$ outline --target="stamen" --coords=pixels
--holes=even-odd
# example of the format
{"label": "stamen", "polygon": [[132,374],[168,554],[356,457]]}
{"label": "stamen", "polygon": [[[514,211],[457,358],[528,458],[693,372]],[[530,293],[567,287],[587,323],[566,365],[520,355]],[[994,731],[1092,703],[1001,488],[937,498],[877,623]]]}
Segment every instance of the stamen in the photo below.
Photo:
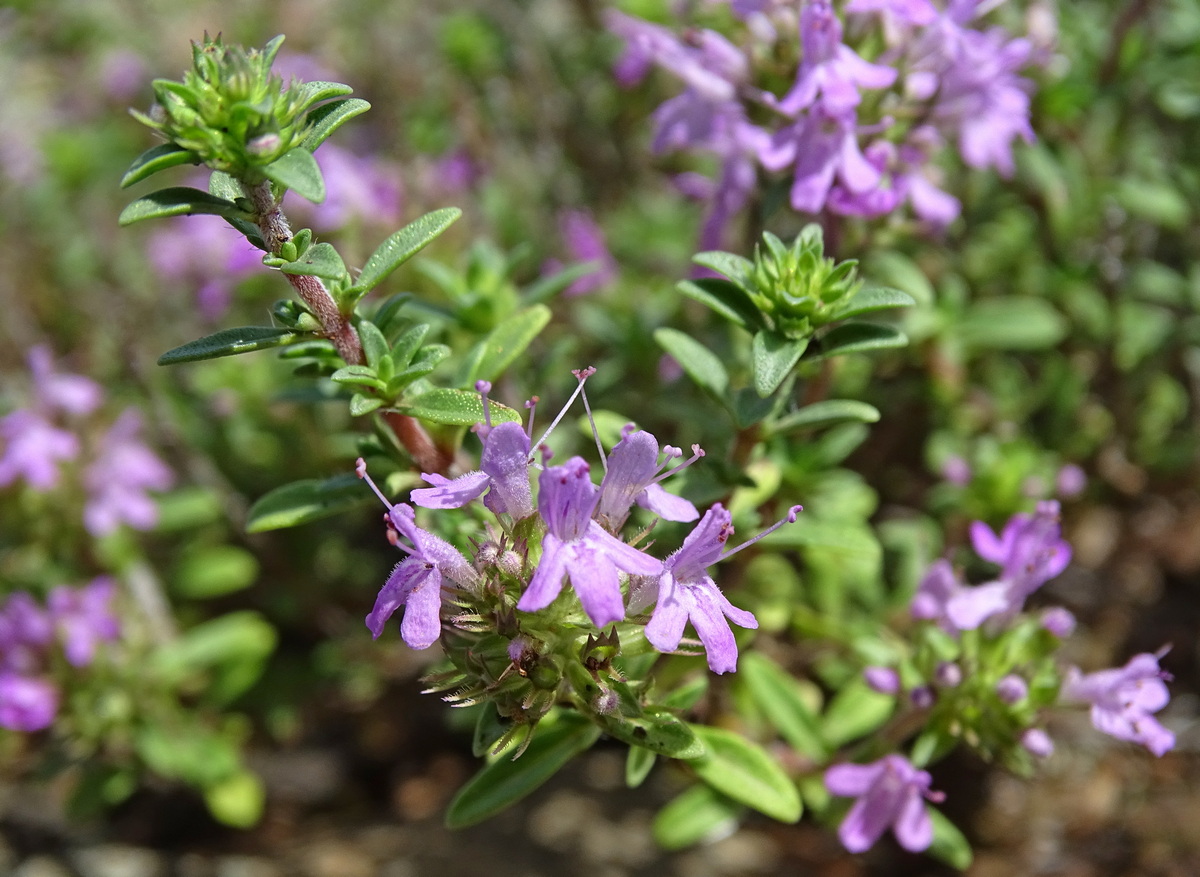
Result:
{"label": "stamen", "polygon": [[565,415],[577,396],[582,392],[584,382],[597,370],[593,367],[588,367],[583,369],[573,370],[572,374],[577,378],[578,384],[575,390],[562,409],[538,441],[532,447],[541,447]]}
{"label": "stamen", "polygon": [[795,523],[798,513],[804,509],[799,505],[794,505],[789,510],[788,515],[760,533],[735,548],[729,550],[720,555],[717,561],[722,561],[755,543],[776,530],[786,523]]}
{"label": "stamen", "polygon": [[[703,449],[697,444],[693,444],[692,447],[693,456],[669,470],[657,476],[651,483],[657,483],[665,479],[689,466],[697,460],[706,455]],[[678,448],[670,446],[664,446],[663,453],[670,458],[676,458],[682,456],[682,450]]]}
{"label": "stamen", "polygon": [[526,436],[532,441],[532,434],[537,404],[541,401],[539,397],[535,395],[529,400],[524,403],[525,407],[529,412],[528,422],[526,428]]}
{"label": "stamen", "polygon": [[389,510],[394,506],[378,488],[375,483],[367,473],[367,467],[364,459],[360,456],[356,461],[355,473],[360,479],[365,480],[373,491]]}
{"label": "stamen", "polygon": [[475,388],[480,394],[484,412],[484,430],[480,430],[480,437],[485,439],[492,426],[490,415],[489,394],[492,388],[492,384],[485,380],[480,380],[475,383]]}
{"label": "stamen", "polygon": [[598,452],[604,470],[607,474],[608,469],[607,458],[604,451],[587,397],[581,381],[580,390],[583,403],[588,420],[591,427]]}

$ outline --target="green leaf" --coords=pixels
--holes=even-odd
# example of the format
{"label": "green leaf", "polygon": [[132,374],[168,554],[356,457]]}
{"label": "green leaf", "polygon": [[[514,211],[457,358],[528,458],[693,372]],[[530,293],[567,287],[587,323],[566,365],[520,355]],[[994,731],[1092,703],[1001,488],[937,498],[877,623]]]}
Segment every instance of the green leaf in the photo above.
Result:
{"label": "green leaf", "polygon": [[762,327],[762,316],[745,291],[731,281],[715,278],[680,281],[675,287],[680,293],[705,305],[726,319],[744,329],[753,332]]}
{"label": "green leaf", "polygon": [[880,412],[873,406],[867,403],[855,400],[830,399],[805,406],[783,417],[771,424],[770,428],[771,434],[780,434],[799,429],[810,429],[846,421],[869,423],[877,422],[880,418]]}
{"label": "green leaf", "polygon": [[334,382],[345,385],[368,387],[377,390],[386,390],[386,384],[376,376],[375,372],[371,367],[360,365],[350,365],[337,370],[330,378]]}
{"label": "green leaf", "polygon": [[733,394],[733,411],[738,427],[742,429],[746,429],[759,423],[769,416],[782,400],[773,397],[763,398],[753,389],[749,387],[741,387]]}
{"label": "green leaf", "polygon": [[651,750],[631,745],[628,749],[625,771],[625,780],[628,788],[637,788],[641,786],[653,768],[657,760],[657,756]]}
{"label": "green leaf", "polygon": [[743,257],[731,253],[720,251],[709,251],[693,255],[693,262],[725,276],[744,289],[750,284],[754,268],[754,263]]}
{"label": "green leaf", "polygon": [[409,259],[443,232],[463,214],[459,208],[445,208],[425,215],[393,234],[380,245],[367,261],[353,288],[360,296],[380,283],[394,270]]}
{"label": "green leaf", "polygon": [[718,357],[697,341],[684,333],[670,328],[660,328],[653,333],[655,341],[668,353],[673,356],[693,381],[719,399],[723,399],[728,386],[729,378],[724,366]]}
{"label": "green leaf", "polygon": [[220,782],[204,789],[205,803],[213,817],[219,822],[228,826],[245,829],[252,827],[260,820],[265,806],[265,789],[262,782],[255,774],[243,770]]}
{"label": "green leaf", "polygon": [[903,347],[907,345],[908,340],[904,333],[895,327],[886,325],[855,321],[842,324],[834,328],[820,338],[816,347],[816,354],[808,358],[813,361],[829,357]]}
{"label": "green leaf", "polygon": [[543,720],[537,727],[526,751],[516,760],[504,757],[486,765],[458,791],[448,806],[445,819],[447,827],[455,830],[479,823],[497,814],[537,789],[574,758],[591,747],[600,738],[600,729],[582,717],[572,714],[562,714],[554,721]]}
{"label": "green leaf", "polygon": [[244,589],[253,584],[259,574],[259,565],[254,555],[238,546],[228,545],[215,545],[191,548],[185,551],[174,571],[171,581],[171,591],[176,596],[193,599],[209,599]]}
{"label": "green leaf", "polygon": [[331,280],[336,280],[348,274],[345,264],[333,246],[325,241],[309,247],[298,261],[284,263],[278,268],[281,272],[293,275],[315,276]]}
{"label": "green leaf", "polygon": [[956,336],[965,346],[976,349],[1003,350],[1037,350],[1052,348],[1066,336],[1068,324],[1059,312],[1045,300],[1028,296],[985,299],[972,303],[953,330]]}
{"label": "green leaf", "polygon": [[243,327],[223,330],[168,351],[159,357],[158,365],[166,365],[217,358],[286,345],[306,336],[289,330],[271,327]]}
{"label": "green leaf", "polygon": [[357,393],[352,396],[349,407],[350,414],[355,417],[367,415],[383,406],[384,400],[376,396],[370,395],[363,393]]}
{"label": "green leaf", "polygon": [[310,151],[302,146],[290,150],[278,159],[262,168],[261,172],[270,180],[292,191],[313,203],[322,203],[326,195],[325,184],[319,167]]}
{"label": "green leaf", "polygon": [[882,726],[891,716],[895,707],[895,697],[874,691],[860,678],[856,678],[842,688],[832,700],[821,720],[821,731],[824,738],[831,746],[838,747],[861,738]]}
{"label": "green leaf", "polygon": [[866,313],[900,307],[911,307],[917,304],[917,300],[907,293],[896,289],[884,287],[862,288],[856,295],[834,308],[828,317],[829,322],[840,320]]}
{"label": "green leaf", "polygon": [[158,674],[171,684],[177,684],[197,673],[208,673],[212,677],[204,698],[215,702],[228,703],[251,687],[260,677],[265,661],[275,648],[278,639],[275,629],[256,611],[239,611],[224,614],[184,631],[179,637],[154,652],[146,669],[151,675]]}
{"label": "green leaf", "polygon": [[792,748],[821,764],[829,757],[830,749],[822,737],[817,718],[808,707],[801,688],[794,678],[768,657],[758,652],[749,652],[742,657],[737,678],[746,688],[754,702]]}
{"label": "green leaf", "polygon": [[119,216],[119,225],[124,226],[147,219],[185,215],[201,214],[216,215],[231,219],[246,219],[250,216],[232,202],[200,190],[188,187],[170,187],[144,196],[126,206]]}
{"label": "green leaf", "polygon": [[755,390],[761,398],[767,398],[778,389],[808,347],[809,339],[790,339],[778,333],[768,330],[762,330],[754,335],[752,346],[752,368]]}
{"label": "green leaf", "polygon": [[[454,389],[435,389],[408,400],[398,408],[403,413],[429,422],[460,426],[470,426],[484,421],[484,413],[481,399],[478,392]],[[492,424],[521,421],[520,415],[514,410],[490,400],[489,405]]]}
{"label": "green leaf", "polygon": [[135,159],[121,180],[120,187],[125,188],[137,183],[160,171],[183,164],[199,164],[200,160],[196,154],[173,143],[164,143],[147,150]]}
{"label": "green leaf", "polygon": [[933,841],[926,853],[960,871],[964,871],[969,868],[973,860],[973,852],[969,842],[956,826],[936,808],[925,805],[933,826]]}
{"label": "green leaf", "polygon": [[760,746],[729,730],[699,725],[692,728],[706,748],[706,755],[690,762],[697,776],[718,792],[782,822],[792,823],[798,821],[802,812],[801,800],[795,785],[777,761]]}
{"label": "green leaf", "polygon": [[547,306],[538,304],[517,312],[499,323],[481,342],[481,355],[464,384],[478,380],[494,381],[520,356],[550,321],[551,311]]}
{"label": "green leaf", "polygon": [[[328,81],[313,80],[297,84],[294,88],[298,93],[302,102],[299,107],[299,111],[306,109],[317,103],[353,93],[353,88],[346,84]],[[289,94],[294,89],[288,89]]]}
{"label": "green leaf", "polygon": [[725,836],[736,827],[742,807],[736,802],[705,785],[699,784],[686,790],[661,809],[653,821],[652,832],[656,843],[665,850],[681,850],[707,839]]}
{"label": "green leaf", "polygon": [[322,480],[306,480],[292,483],[276,488],[258,499],[250,509],[246,529],[252,533],[297,526],[336,514],[365,502],[372,497],[355,474],[345,474]]}
{"label": "green leaf", "polygon": [[431,328],[429,324],[422,323],[411,326],[400,336],[392,347],[390,355],[395,364],[403,368],[408,366]]}
{"label": "green leaf", "polygon": [[313,152],[335,131],[344,123],[370,109],[371,104],[359,98],[347,98],[327,103],[312,110],[305,116],[305,121],[309,128],[301,147],[309,152]]}
{"label": "green leaf", "polygon": [[631,746],[642,747],[656,754],[676,758],[692,759],[704,755],[704,747],[687,724],[668,711],[648,708],[642,716],[632,717],[617,714],[609,716],[597,716],[597,721],[607,734]]}
{"label": "green leaf", "polygon": [[390,347],[384,335],[374,323],[364,320],[356,327],[363,347],[364,355],[369,365],[374,369],[382,358],[390,354]]}

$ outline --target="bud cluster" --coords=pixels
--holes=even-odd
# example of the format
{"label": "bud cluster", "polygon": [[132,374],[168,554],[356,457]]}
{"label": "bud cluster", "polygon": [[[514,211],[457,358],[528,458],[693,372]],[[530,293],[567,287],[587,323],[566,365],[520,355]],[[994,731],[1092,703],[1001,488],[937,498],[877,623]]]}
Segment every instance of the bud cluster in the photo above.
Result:
{"label": "bud cluster", "polygon": [[857,279],[857,260],[836,261],[824,256],[823,234],[819,225],[808,224],[789,247],[769,232],[763,235],[767,247],[756,246],[753,267],[748,291],[761,312],[771,318],[777,331],[790,338],[808,337],[813,331],[838,318],[832,304],[851,299],[861,286],[861,281]]}

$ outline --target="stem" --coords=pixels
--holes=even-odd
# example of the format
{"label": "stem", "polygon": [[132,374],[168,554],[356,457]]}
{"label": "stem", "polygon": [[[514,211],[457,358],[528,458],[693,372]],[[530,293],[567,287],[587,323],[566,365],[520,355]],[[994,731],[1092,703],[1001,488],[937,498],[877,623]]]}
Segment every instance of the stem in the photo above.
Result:
{"label": "stem", "polygon": [[[348,365],[363,364],[365,360],[360,340],[348,316],[342,314],[332,296],[317,276],[283,274],[320,323],[324,335],[333,343],[339,354]],[[254,206],[256,221],[264,243],[272,255],[279,256],[283,244],[292,239],[290,226],[272,192],[270,180],[253,186],[243,184],[243,190]]]}
{"label": "stem", "polygon": [[[343,314],[320,278],[307,275],[294,275],[284,273],[285,277],[319,322],[323,333],[334,345],[346,365],[360,365],[366,363],[361,341],[348,315]],[[385,412],[383,417],[420,471],[444,474],[453,460],[453,451],[438,446],[415,418],[395,412]],[[254,207],[256,222],[264,243],[272,255],[279,256],[283,244],[293,239],[289,223],[273,193],[270,180],[254,185],[242,184],[243,191]]]}

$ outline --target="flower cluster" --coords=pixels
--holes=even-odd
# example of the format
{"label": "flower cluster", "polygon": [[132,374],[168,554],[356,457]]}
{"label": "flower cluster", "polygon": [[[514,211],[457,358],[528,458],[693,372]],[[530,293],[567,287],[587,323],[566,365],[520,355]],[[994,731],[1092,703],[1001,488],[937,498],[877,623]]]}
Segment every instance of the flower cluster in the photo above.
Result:
{"label": "flower cluster", "polygon": [[[609,12],[608,27],[627,44],[614,72],[621,85],[633,84],[655,64],[682,81],[686,89],[655,112],[654,151],[691,150],[715,155],[719,166],[715,181],[690,175],[680,180],[681,188],[710,204],[700,242],[709,249],[719,246],[725,223],[746,204],[757,185],[758,169],[790,172],[790,202],[797,211],[875,217],[889,214],[907,204],[918,218],[933,226],[944,226],[959,215],[959,201],[941,188],[934,160],[954,142],[966,166],[1012,174],[1012,142],[1034,139],[1029,121],[1031,84],[1017,73],[1035,60],[1032,44],[996,28],[981,29],[976,21],[985,9],[975,0],[948,3],[941,9],[928,0],[851,0],[844,9],[857,45],[878,47],[869,61],[843,40],[847,29],[829,0],[775,0],[771,2],[729,2],[734,15],[746,24],[744,48],[709,29],[691,29],[683,35],[618,12]],[[783,95],[757,84],[774,76],[780,57],[795,57],[794,77]]]}
{"label": "flower cluster", "polygon": [[55,656],[59,651],[73,669],[91,666],[101,643],[116,641],[120,634],[120,622],[111,608],[117,585],[110,577],[98,577],[82,587],[59,586],[51,590],[44,607],[26,592],[13,593],[0,608],[0,727],[27,732],[42,730],[52,723],[58,711],[59,692],[51,677]]}
{"label": "flower cluster", "polygon": [[126,409],[101,435],[90,441],[92,424],[81,419],[98,411],[103,402],[103,389],[90,378],[56,371],[48,348],[36,347],[28,355],[34,398],[30,406],[12,411],[0,420],[0,489],[21,481],[32,490],[45,493],[58,487],[66,463],[80,464],[79,476],[87,494],[82,513],[84,526],[95,537],[107,536],[123,524],[142,530],[152,527],[157,519],[157,509],[147,492],[165,490],[174,481],[171,471],[140,439],[141,421],[135,409]]}
{"label": "flower cluster", "polygon": [[[481,497],[505,536],[481,542],[472,560],[438,537],[416,526],[414,508],[385,501],[391,542],[410,555],[395,568],[366,623],[376,637],[397,608],[405,606],[401,635],[414,648],[428,648],[448,629],[485,627],[504,633],[528,661],[532,642],[546,642],[548,629],[570,630],[572,639],[596,633],[611,624],[628,620],[643,624],[645,640],[665,653],[679,649],[688,622],[692,623],[713,672],[734,671],[739,653],[729,622],[748,629],[758,627],[754,615],[731,604],[709,574],[709,567],[733,553],[724,548],[733,531],[730,512],[718,503],[701,516],[692,503],[666,491],[659,483],[704,455],[697,445],[691,458],[678,463],[682,450],[660,445],[652,434],[629,426],[604,461],[605,473],[599,485],[592,480],[590,464],[576,455],[560,465],[549,465],[550,453],[540,442],[542,465],[535,468],[534,444],[519,422],[488,423],[476,428],[483,438],[480,469],[452,479],[432,473],[422,476],[430,486],[412,491],[412,503],[430,509],[457,509]],[[668,521],[698,522],[679,549],[662,560],[620,537],[635,504]],[[531,470],[538,468],[536,498],[531,482]],[[575,600],[561,597],[568,581]],[[590,369],[578,373],[580,392]],[[448,607],[471,606],[471,612],[456,612]],[[651,605],[655,606],[647,621],[640,618]],[[489,384],[478,385],[486,400]],[[359,462],[359,475],[365,477],[365,463]],[[798,506],[787,517],[794,522]]]}

